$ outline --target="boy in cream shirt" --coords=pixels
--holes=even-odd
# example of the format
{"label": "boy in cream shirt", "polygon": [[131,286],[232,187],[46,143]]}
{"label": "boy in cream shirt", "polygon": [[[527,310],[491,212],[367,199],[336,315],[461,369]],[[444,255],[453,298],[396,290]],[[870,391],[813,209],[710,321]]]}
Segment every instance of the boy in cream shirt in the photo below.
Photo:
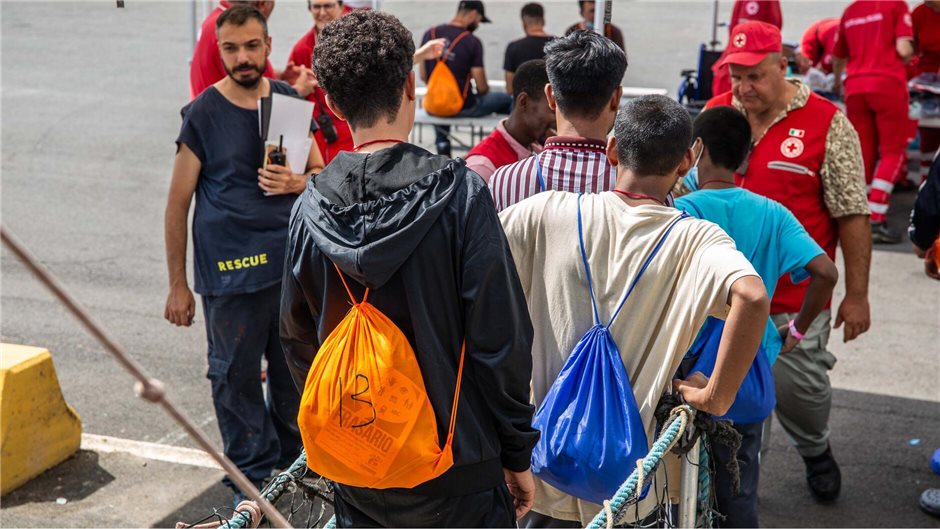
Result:
{"label": "boy in cream shirt", "polygon": [[[677,102],[662,96],[648,96],[633,100],[621,109],[615,125],[615,137],[608,142],[607,156],[618,169],[616,188],[612,192],[584,195],[554,191],[538,194],[500,213],[527,300],[534,328],[532,389],[535,406],[541,403],[576,343],[594,323],[591,299],[579,245],[579,200],[585,252],[591,272],[600,320],[607,321],[654,246],[680,212],[663,204],[678,177],[687,173],[702,150],[699,142],[692,146],[691,119]],[[719,416],[727,411],[760,343],[769,312],[769,301],[760,277],[718,225],[688,217],[678,222],[645,272],[610,329],[620,351],[649,441],[654,440],[654,409],[662,394],[673,386],[672,377],[707,315],[727,319],[714,372],[710,380],[698,373],[674,384],[685,400],[699,410]],[[526,524],[530,527],[578,527],[589,522],[602,506],[567,495],[536,478],[536,501]],[[655,493],[626,515],[643,518],[654,509]]]}

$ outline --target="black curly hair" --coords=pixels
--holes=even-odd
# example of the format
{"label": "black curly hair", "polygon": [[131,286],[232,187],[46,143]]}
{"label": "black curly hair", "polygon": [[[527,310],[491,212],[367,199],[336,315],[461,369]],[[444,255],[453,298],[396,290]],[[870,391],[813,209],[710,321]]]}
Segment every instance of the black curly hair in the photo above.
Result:
{"label": "black curly hair", "polygon": [[319,82],[334,103],[343,113],[352,129],[374,126],[382,117],[389,123],[395,121],[404,93],[404,83],[412,70],[415,48],[412,35],[395,16],[384,12],[369,10],[356,10],[328,24],[318,36],[313,68]]}

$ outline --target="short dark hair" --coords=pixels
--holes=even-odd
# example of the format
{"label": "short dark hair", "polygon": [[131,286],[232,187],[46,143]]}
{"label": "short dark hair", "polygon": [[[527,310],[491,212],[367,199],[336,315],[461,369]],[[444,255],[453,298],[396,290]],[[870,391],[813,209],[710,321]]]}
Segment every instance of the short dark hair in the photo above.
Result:
{"label": "short dark hair", "polygon": [[666,175],[677,168],[690,147],[692,140],[692,123],[688,112],[676,101],[661,95],[647,95],[628,101],[620,110],[615,123],[614,131],[616,139],[619,164],[641,176],[656,175]]}
{"label": "short dark hair", "polygon": [[626,53],[609,39],[593,32],[577,30],[566,36],[554,39],[545,46],[547,72],[558,105],[564,114],[580,116],[586,118],[594,118],[599,115],[621,82],[627,67]]}
{"label": "short dark hair", "polygon": [[719,106],[702,112],[693,122],[693,137],[701,137],[705,148],[708,152],[710,160],[717,166],[733,171],[738,169],[746,158],[750,149],[751,137],[751,127],[746,117],[736,109],[726,106]]}
{"label": "short dark hair", "polygon": [[532,2],[524,5],[521,10],[521,18],[527,18],[544,22],[544,9],[541,4]]}
{"label": "short dark hair", "polygon": [[216,21],[216,32],[218,32],[223,25],[229,24],[240,27],[246,24],[249,20],[253,19],[259,22],[263,29],[265,38],[269,37],[266,19],[260,11],[251,5],[243,4],[235,4],[221,12]]}
{"label": "short dark hair", "polygon": [[588,1],[595,4],[595,0],[578,0],[579,9],[579,13],[581,10],[582,12],[585,5]]}
{"label": "short dark hair", "polygon": [[513,99],[515,99],[522,93],[527,93],[530,99],[537,101],[544,97],[544,86],[549,83],[547,74],[545,61],[541,59],[534,59],[522,63],[517,69],[512,79],[513,89]]}
{"label": "short dark hair", "polygon": [[319,36],[313,66],[317,79],[331,99],[342,112],[353,129],[373,126],[379,119],[385,118],[389,124],[395,120],[404,94],[404,84],[413,66],[414,45],[412,35],[396,17],[386,12],[367,10],[356,10],[328,24]]}

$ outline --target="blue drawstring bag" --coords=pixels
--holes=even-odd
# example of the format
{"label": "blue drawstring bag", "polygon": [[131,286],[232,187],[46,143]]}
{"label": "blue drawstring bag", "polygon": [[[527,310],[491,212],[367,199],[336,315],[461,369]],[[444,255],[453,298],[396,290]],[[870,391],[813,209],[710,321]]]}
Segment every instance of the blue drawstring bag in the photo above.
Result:
{"label": "blue drawstring bag", "polygon": [[[733,404],[727,413],[717,419],[727,419],[736,424],[754,424],[764,421],[772,412],[776,404],[773,373],[770,361],[762,343],[751,366],[744,379]],[[691,368],[687,370],[688,374],[698,371],[707,376],[711,376],[716,364],[718,348],[725,321],[709,316],[686,356],[693,359]]]}
{"label": "blue drawstring bag", "polygon": [[591,297],[595,324],[581,339],[570,354],[534,416],[533,426],[543,433],[532,453],[532,472],[541,479],[555,488],[573,496],[596,503],[601,503],[612,496],[635,468],[637,460],[645,456],[649,449],[648,441],[633,391],[617,345],[609,330],[630,294],[678,221],[686,217],[684,213],[669,226],[649,255],[607,325],[601,324],[598,313],[584,243],[581,213],[581,199],[579,195],[578,212],[579,242]]}

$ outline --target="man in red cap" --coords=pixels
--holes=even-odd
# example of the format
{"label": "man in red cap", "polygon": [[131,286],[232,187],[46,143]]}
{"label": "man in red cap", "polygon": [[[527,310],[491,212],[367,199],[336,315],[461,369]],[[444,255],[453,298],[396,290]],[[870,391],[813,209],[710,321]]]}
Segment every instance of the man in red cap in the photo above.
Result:
{"label": "man in red cap", "polygon": [[[871,244],[863,166],[858,138],[847,117],[828,101],[812,93],[801,81],[786,79],[787,62],[783,55],[779,28],[763,22],[747,22],[735,28],[723,63],[729,66],[733,90],[714,97],[706,106],[729,105],[744,113],[751,125],[753,145],[749,158],[735,174],[737,185],[780,202],[790,210],[833,261],[837,244],[841,243],[845,273],[845,296],[835,316],[835,327],[844,326],[843,341],[850,341],[869,329],[868,286]],[[798,329],[801,341],[793,350],[779,356],[774,366],[778,418],[794,442],[806,465],[808,486],[819,501],[833,501],[839,494],[842,476],[830,450],[828,421],[831,404],[831,389],[828,373],[836,359],[826,348],[829,339],[831,312],[828,306],[806,329]],[[801,309],[807,284],[793,284],[788,276],[779,280],[770,311],[775,324],[786,326]]]}
{"label": "man in red cap", "polygon": [[730,38],[734,33],[735,28],[740,24],[748,22],[759,21],[769,23],[782,30],[783,19],[779,0],[736,0],[733,6],[731,18],[728,26],[729,30],[729,42],[723,55],[712,67],[713,74],[712,89],[712,94],[716,95],[732,89],[727,66],[722,61],[727,53],[733,51],[732,44]]}
{"label": "man in red cap", "polygon": [[873,241],[880,243],[895,244],[901,240],[898,235],[889,231],[886,222],[890,196],[906,162],[906,148],[915,133],[909,115],[909,99],[905,64],[914,54],[912,22],[907,4],[902,0],[871,2],[858,0],[847,7],[841,19],[838,36],[833,52],[835,80],[833,92],[840,93],[842,72],[846,70],[845,89],[846,112],[860,137],[867,181],[870,185],[868,201],[871,212],[871,228]]}

